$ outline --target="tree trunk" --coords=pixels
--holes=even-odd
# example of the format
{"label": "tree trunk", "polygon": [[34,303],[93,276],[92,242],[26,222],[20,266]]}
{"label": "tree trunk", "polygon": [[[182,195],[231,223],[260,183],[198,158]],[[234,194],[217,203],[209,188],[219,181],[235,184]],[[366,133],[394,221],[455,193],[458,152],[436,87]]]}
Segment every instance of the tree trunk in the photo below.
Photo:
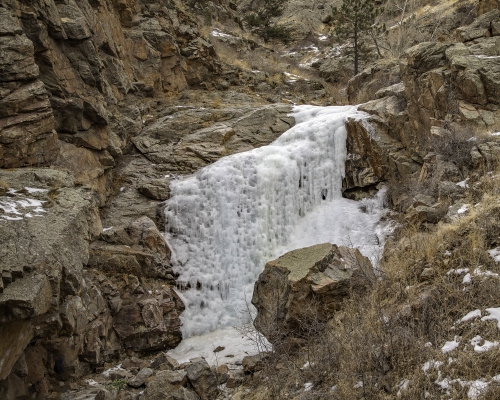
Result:
{"label": "tree trunk", "polygon": [[354,35],[354,74],[357,75],[359,71],[359,65],[358,67],[359,61],[359,57],[358,38],[358,32],[356,27],[355,26]]}

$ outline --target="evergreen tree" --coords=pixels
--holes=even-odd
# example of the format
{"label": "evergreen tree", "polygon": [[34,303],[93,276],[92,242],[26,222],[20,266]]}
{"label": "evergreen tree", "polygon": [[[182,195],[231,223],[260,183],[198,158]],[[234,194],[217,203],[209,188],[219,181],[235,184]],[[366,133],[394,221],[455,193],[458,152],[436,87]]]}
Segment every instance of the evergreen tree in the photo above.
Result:
{"label": "evergreen tree", "polygon": [[367,42],[370,40],[370,32],[374,29],[375,19],[382,10],[375,8],[373,0],[344,0],[340,8],[332,7],[333,21],[335,25],[335,35],[340,43],[344,45],[344,54],[353,58],[354,64],[354,73],[358,75],[360,61],[367,59],[371,53],[371,49]]}
{"label": "evergreen tree", "polygon": [[258,8],[244,17],[244,20],[252,30],[253,32],[262,37],[265,43],[268,43],[270,39],[277,39],[286,42],[290,39],[291,33],[291,29],[285,26],[276,24],[273,19],[282,15],[286,4],[288,0],[265,0]]}

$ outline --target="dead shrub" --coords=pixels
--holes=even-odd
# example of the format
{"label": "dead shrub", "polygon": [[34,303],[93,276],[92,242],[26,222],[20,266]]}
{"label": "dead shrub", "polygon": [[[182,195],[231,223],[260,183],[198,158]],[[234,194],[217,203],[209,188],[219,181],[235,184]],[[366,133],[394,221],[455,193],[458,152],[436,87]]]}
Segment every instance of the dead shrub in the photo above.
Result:
{"label": "dead shrub", "polygon": [[471,151],[475,144],[472,133],[466,128],[451,127],[448,129],[444,129],[440,135],[431,135],[430,140],[430,147],[438,154],[442,156],[447,160],[453,162],[457,167],[461,168],[465,167],[470,169],[472,161]]}

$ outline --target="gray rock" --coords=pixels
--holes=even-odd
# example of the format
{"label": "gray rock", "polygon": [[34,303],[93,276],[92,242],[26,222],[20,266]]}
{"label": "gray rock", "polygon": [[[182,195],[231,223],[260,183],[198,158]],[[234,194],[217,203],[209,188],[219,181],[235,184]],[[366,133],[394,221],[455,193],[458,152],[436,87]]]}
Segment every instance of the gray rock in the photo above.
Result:
{"label": "gray rock", "polygon": [[184,371],[159,371],[148,383],[147,389],[144,394],[145,400],[199,400],[200,398],[196,393],[183,386],[187,384]]}
{"label": "gray rock", "polygon": [[132,387],[137,388],[145,384],[147,378],[148,378],[153,374],[153,370],[149,368],[142,368],[136,376],[132,378],[127,381],[127,385],[131,386]]}
{"label": "gray rock", "polygon": [[421,274],[419,278],[421,282],[431,280],[436,277],[437,273],[435,269],[433,268],[425,268]]}
{"label": "gray rock", "polygon": [[187,377],[196,392],[202,400],[214,400],[217,396],[219,391],[217,386],[218,384],[216,374],[211,369],[205,359],[201,358],[191,359],[188,366],[186,367]]}
{"label": "gray rock", "polygon": [[500,18],[500,10],[496,9],[482,15],[478,18],[470,25],[466,27],[462,27],[457,29],[457,35],[459,39],[463,42],[465,42],[484,37],[490,36],[490,31],[493,22],[497,22]]}
{"label": "gray rock", "polygon": [[424,206],[431,207],[436,203],[435,199],[430,196],[429,196],[422,194],[417,194],[413,199],[413,207]]}
{"label": "gray rock", "polygon": [[438,189],[439,197],[447,198],[451,198],[455,199],[459,197],[463,196],[464,189],[456,184],[456,183],[448,181],[443,181],[438,183]]}
{"label": "gray rock", "polygon": [[434,224],[440,221],[444,216],[446,212],[440,208],[434,207],[425,206],[421,205],[416,207],[412,210],[410,210],[407,216],[407,219],[412,219],[416,222],[421,223],[430,223]]}
{"label": "gray rock", "polygon": [[404,83],[401,82],[396,84],[383,88],[379,90],[375,93],[375,96],[380,99],[381,98],[395,96],[400,98],[405,96],[405,88]]}
{"label": "gray rock", "polygon": [[151,363],[151,368],[161,370],[175,370],[179,369],[179,364],[176,360],[165,353],[160,353]]}
{"label": "gray rock", "polygon": [[139,186],[139,191],[145,196],[149,198],[154,200],[163,201],[167,200],[170,196],[169,180],[165,179],[156,179],[144,183]]}
{"label": "gray rock", "polygon": [[260,353],[252,356],[247,356],[243,358],[242,362],[243,368],[246,373],[253,373],[258,371],[262,369],[265,361],[269,356],[268,354],[264,353]]}
{"label": "gray rock", "polygon": [[279,104],[259,107],[250,107],[204,110],[171,110],[172,114],[167,115],[147,127],[140,135],[133,139],[134,145],[149,159],[153,162],[162,164],[170,170],[186,173],[191,173],[227,155],[245,151],[271,143],[285,131],[293,125],[293,119],[287,116],[290,110],[290,106]]}
{"label": "gray rock", "polygon": [[352,290],[364,287],[374,278],[373,271],[370,261],[357,250],[325,243],[292,251],[275,260],[268,262],[255,284],[252,300],[252,304],[257,308],[257,315],[254,321],[255,327],[272,343],[276,343],[286,337],[300,337],[302,330],[306,327],[309,320],[320,321],[325,320],[336,310],[340,309],[342,301]]}

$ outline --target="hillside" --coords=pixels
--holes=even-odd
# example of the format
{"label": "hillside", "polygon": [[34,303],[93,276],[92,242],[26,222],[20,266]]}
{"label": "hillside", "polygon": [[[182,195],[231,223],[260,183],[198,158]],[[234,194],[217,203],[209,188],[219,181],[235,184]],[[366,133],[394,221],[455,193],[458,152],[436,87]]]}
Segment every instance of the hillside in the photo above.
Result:
{"label": "hillside", "polygon": [[[0,7],[0,399],[284,399],[500,398],[500,341],[498,192],[500,141],[500,14],[497,0],[391,0],[374,2],[380,10],[359,74],[354,76],[352,60],[336,37],[331,10],[343,2],[288,0],[281,14],[270,23],[290,29],[288,40],[265,40],[249,27],[247,16],[267,2],[254,1],[108,0],[3,0]],[[250,298],[256,309],[255,330],[246,325],[235,330],[235,343],[214,348],[209,363],[200,357],[180,364],[165,351],[181,351],[184,338],[236,324],[229,314]],[[359,237],[342,237],[343,243],[304,249],[282,259],[277,255],[309,245],[308,212],[333,225],[363,222]],[[252,357],[224,356],[241,344],[242,336],[253,340]],[[316,214],[324,201],[343,205],[339,214]],[[365,245],[381,251],[369,261],[357,249]],[[225,279],[241,280],[241,287],[224,286]],[[295,191],[306,194],[303,201],[286,196]],[[277,299],[268,281],[283,289]],[[247,255],[244,261],[233,256],[235,248]],[[343,144],[329,139],[345,134]],[[351,104],[358,108],[322,108]],[[306,254],[299,269],[294,263]],[[209,316],[202,324],[201,309]],[[200,249],[214,258],[207,261]]]}

